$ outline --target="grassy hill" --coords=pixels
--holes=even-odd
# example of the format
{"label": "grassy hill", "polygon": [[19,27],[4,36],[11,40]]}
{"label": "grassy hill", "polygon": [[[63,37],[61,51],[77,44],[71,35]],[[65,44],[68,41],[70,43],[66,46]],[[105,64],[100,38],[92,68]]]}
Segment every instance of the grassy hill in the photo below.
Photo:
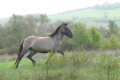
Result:
{"label": "grassy hill", "polygon": [[[107,3],[100,5],[96,5],[92,7],[81,9],[74,10],[72,11],[68,11],[52,15],[48,15],[48,17],[49,17],[51,21],[64,20],[73,21],[77,21],[79,20],[86,23],[93,24],[98,24],[103,25],[107,24],[108,20],[113,19],[111,20],[115,20],[115,21],[120,27],[120,3],[114,3],[112,4]],[[4,19],[0,19],[0,24],[6,24],[4,23],[8,22],[9,18],[2,18]],[[41,14],[32,14],[36,17],[40,15]]]}
{"label": "grassy hill", "polygon": [[72,11],[64,13],[57,14],[49,16],[50,19],[54,19],[55,20],[59,19],[68,20],[75,20],[79,19],[79,20],[88,18],[89,20],[89,18],[98,19],[106,19],[107,16],[107,19],[119,19],[120,17],[120,8],[116,8],[118,9],[105,10],[93,9],[85,9]]}
{"label": "grassy hill", "polygon": [[[120,23],[120,5],[119,3],[115,3],[113,4],[109,4],[109,7],[108,4],[104,4],[100,6],[101,5],[97,5],[93,7],[84,9],[81,9],[70,11],[65,12],[57,14],[51,15],[48,17],[54,21],[59,20],[70,20],[75,21],[79,20],[83,22],[93,21],[94,22],[100,24],[106,24],[108,20],[109,20],[111,19],[116,21],[116,23]],[[113,6],[113,5],[117,5],[118,6]]]}

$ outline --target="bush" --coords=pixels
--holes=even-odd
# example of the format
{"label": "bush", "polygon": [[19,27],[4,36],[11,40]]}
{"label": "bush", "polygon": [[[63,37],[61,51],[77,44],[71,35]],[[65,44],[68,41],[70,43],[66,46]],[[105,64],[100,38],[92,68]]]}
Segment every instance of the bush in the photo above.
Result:
{"label": "bush", "polygon": [[14,46],[12,46],[8,48],[0,49],[0,55],[9,54],[7,55],[17,54],[18,52],[18,47]]}
{"label": "bush", "polygon": [[111,49],[111,44],[109,40],[106,39],[104,40],[103,41],[102,49]]}
{"label": "bush", "polygon": [[109,39],[108,40],[104,40],[102,48],[105,49],[114,49],[119,48],[120,44],[119,46],[119,41],[116,35],[111,35]]}
{"label": "bush", "polygon": [[16,44],[17,43],[17,39],[13,36],[6,36],[8,37],[4,37],[1,41],[0,39],[0,48],[5,48],[10,47]]}
{"label": "bush", "polygon": [[71,42],[69,41],[71,40],[65,37],[62,42],[61,46],[60,47],[61,50],[66,50],[71,51],[73,48],[73,46]]}
{"label": "bush", "polygon": [[110,40],[111,45],[111,49],[114,49],[119,47],[119,41],[116,35],[111,35]]}
{"label": "bush", "polygon": [[0,49],[0,55],[4,55],[5,53],[5,49]]}
{"label": "bush", "polygon": [[81,45],[82,46],[87,45],[85,44],[89,44],[90,41],[88,31],[86,28],[86,25],[84,23],[78,22],[73,25],[75,27],[72,28],[73,36],[74,36],[72,40],[71,38],[71,42],[75,48],[76,47],[77,47]]}
{"label": "bush", "polygon": [[100,33],[93,27],[92,27],[89,32],[91,41],[91,45],[96,48],[100,48],[102,44],[102,37]]}

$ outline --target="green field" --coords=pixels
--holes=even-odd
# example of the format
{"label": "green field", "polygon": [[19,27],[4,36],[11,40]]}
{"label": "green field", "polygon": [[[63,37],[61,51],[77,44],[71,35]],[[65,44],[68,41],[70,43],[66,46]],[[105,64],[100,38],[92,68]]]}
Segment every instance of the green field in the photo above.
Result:
{"label": "green field", "polygon": [[26,59],[22,59],[22,60],[18,69],[15,69],[14,64],[15,60],[6,62],[0,62],[0,80],[120,80],[120,57],[116,55],[117,56],[110,56],[106,54],[101,53],[100,52],[101,56],[97,56],[95,55],[96,53],[94,52],[87,54],[83,51],[82,53],[79,53],[75,51],[76,52],[72,52],[72,55],[68,57],[68,53],[66,52],[65,51],[65,56],[57,56],[56,53],[53,57],[49,57],[49,59],[48,63],[46,63],[47,57],[45,58],[36,58],[37,64],[36,66],[33,66],[30,61],[31,60]]}
{"label": "green field", "polygon": [[119,13],[120,15],[120,8],[116,8],[116,9],[105,10],[95,9],[90,9],[76,10],[69,12],[67,12],[59,14],[49,16],[49,18],[55,20],[59,19],[64,20],[73,20],[75,18],[80,19],[78,20],[85,19],[93,18],[100,19],[106,19],[105,16],[106,15],[108,19],[119,19],[120,17]]}
{"label": "green field", "polygon": [[120,12],[120,8],[110,9],[97,9],[91,8],[87,8],[85,9],[75,10],[66,12],[53,15],[47,16],[53,21],[62,20],[63,21],[67,21],[65,20],[70,21],[79,21],[80,20],[82,22],[88,23],[88,25],[90,25],[94,23],[95,25],[93,26],[99,25],[103,26],[108,24],[108,20],[113,20],[118,24],[116,25],[120,26],[120,14],[119,16]]}

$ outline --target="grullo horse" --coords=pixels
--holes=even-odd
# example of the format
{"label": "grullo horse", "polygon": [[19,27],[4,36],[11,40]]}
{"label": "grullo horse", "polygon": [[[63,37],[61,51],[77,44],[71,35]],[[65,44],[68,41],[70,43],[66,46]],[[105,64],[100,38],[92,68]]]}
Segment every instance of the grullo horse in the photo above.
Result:
{"label": "grullo horse", "polygon": [[50,51],[55,51],[62,54],[63,56],[64,54],[64,52],[59,49],[60,45],[61,45],[61,41],[62,41],[64,35],[65,35],[71,38],[73,37],[73,35],[70,29],[67,27],[68,23],[62,23],[53,33],[48,36],[44,37],[32,36],[30,36],[24,39],[21,44],[19,49],[18,56],[15,63],[16,68],[18,68],[18,66],[22,58],[27,52],[29,49],[30,53],[27,57],[27,58],[31,60],[34,66],[36,64],[35,60],[32,59],[32,55],[33,57],[37,52],[42,53],[46,53]]}

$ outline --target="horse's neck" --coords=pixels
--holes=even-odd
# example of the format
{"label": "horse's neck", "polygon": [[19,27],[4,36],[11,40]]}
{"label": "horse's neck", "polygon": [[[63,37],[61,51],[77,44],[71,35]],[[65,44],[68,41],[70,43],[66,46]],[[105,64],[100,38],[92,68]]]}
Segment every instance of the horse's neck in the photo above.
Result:
{"label": "horse's neck", "polygon": [[54,39],[55,37],[56,40],[61,42],[63,38],[63,34],[60,32],[59,32],[55,35]]}

